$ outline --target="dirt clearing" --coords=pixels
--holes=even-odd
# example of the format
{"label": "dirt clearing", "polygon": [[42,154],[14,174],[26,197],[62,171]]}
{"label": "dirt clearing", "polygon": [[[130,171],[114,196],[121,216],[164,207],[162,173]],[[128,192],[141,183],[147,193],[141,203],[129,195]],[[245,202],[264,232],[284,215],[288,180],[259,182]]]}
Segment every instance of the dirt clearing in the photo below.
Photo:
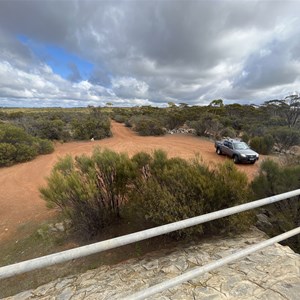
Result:
{"label": "dirt clearing", "polygon": [[[216,155],[213,142],[192,136],[182,135],[168,135],[160,137],[143,137],[139,136],[122,124],[112,122],[112,127],[113,137],[98,141],[78,142],[74,142],[63,144],[58,144],[55,149],[54,153],[48,155],[40,156],[33,161],[6,168],[0,169],[0,241],[14,237],[19,229],[29,222],[41,222],[52,217],[55,213],[47,209],[44,201],[40,198],[38,188],[46,183],[45,178],[49,175],[52,168],[58,158],[69,154],[74,155],[91,154],[95,146],[111,149],[120,152],[127,152],[130,156],[140,151],[151,152],[156,149],[162,149],[166,151],[170,157],[178,156],[186,159],[195,157],[198,153],[206,163],[217,163],[222,162],[227,158]],[[257,172],[259,163],[252,165],[238,165],[238,168],[246,173],[250,181]]]}

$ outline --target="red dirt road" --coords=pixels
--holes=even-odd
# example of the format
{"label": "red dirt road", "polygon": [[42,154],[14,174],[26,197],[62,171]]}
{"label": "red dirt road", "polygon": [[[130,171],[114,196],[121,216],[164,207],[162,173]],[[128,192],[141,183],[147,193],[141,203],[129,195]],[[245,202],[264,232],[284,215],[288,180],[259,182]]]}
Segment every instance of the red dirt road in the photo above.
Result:
{"label": "red dirt road", "polygon": [[[99,141],[91,142],[74,142],[63,144],[58,144],[53,154],[40,156],[33,161],[6,168],[0,169],[0,242],[9,237],[12,238],[16,233],[18,228],[30,221],[42,221],[48,219],[55,213],[47,209],[44,201],[40,198],[38,188],[46,183],[45,177],[49,175],[52,168],[58,158],[69,154],[73,155],[90,154],[95,146],[112,149],[119,152],[127,152],[130,156],[140,151],[151,152],[156,149],[162,149],[166,151],[170,157],[178,156],[186,159],[191,158],[198,154],[202,157],[205,162],[214,163],[222,162],[226,159],[224,156],[220,157],[215,154],[214,146],[212,142],[192,136],[182,135],[168,135],[161,137],[141,137],[122,125],[112,121],[112,127],[113,137]],[[250,180],[257,172],[258,168],[258,164],[253,165],[238,165],[239,169],[245,172]]]}

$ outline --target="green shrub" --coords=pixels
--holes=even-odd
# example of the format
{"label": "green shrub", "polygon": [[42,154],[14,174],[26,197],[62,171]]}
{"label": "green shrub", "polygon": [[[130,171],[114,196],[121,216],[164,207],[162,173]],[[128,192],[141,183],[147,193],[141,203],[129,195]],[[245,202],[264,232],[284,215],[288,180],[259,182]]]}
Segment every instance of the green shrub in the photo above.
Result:
{"label": "green shrub", "polygon": [[192,121],[188,122],[188,125],[196,130],[196,134],[199,136],[212,136],[215,138],[219,138],[220,132],[223,127],[223,126],[219,120],[219,118],[213,114],[209,113],[206,113],[206,114],[202,116],[196,121]]}
{"label": "green shrub", "polygon": [[17,150],[16,153],[15,161],[18,162],[22,162],[29,161],[36,157],[38,155],[38,151],[36,146],[34,145],[19,144],[15,144],[16,150]]}
{"label": "green shrub", "polygon": [[[151,158],[146,154],[134,156],[133,159],[138,165],[142,175],[137,181],[130,197],[131,201],[127,202],[130,210],[137,218],[141,218],[159,225],[181,220],[246,202],[249,196],[247,181],[245,174],[239,172],[231,162],[228,162],[215,171],[211,171],[204,165],[198,161],[188,162],[179,158],[174,158],[168,159],[165,153],[157,150]],[[175,233],[176,236],[187,235],[195,233],[228,231],[240,229],[248,226],[252,221],[251,214],[242,214],[223,219]]]}
{"label": "green shrub", "polygon": [[190,121],[189,123],[188,121],[188,126],[190,126],[192,128],[196,130],[196,134],[199,136],[204,136],[206,131],[206,126],[204,122],[200,121]]}
{"label": "green shrub", "polygon": [[24,129],[13,125],[7,124],[0,124],[0,140],[1,148],[0,161],[0,166],[8,166],[16,162],[23,162],[31,160],[39,154],[50,153],[54,151],[54,148],[52,142],[45,140],[33,137],[27,133],[26,133]]}
{"label": "green shrub", "polygon": [[0,143],[0,167],[12,165],[15,160],[17,150],[15,146],[11,144],[7,143]]}
{"label": "green shrub", "polygon": [[13,144],[13,145],[17,143],[32,143],[34,139],[31,135],[27,134],[24,129],[10,124],[0,124],[0,131],[2,132],[0,136],[1,138],[0,142]]}
{"label": "green shrub", "polygon": [[248,143],[250,139],[249,135],[246,133],[244,133],[244,135],[243,133],[241,137],[242,141],[244,141],[246,143]]}
{"label": "green shrub", "polygon": [[[148,176],[142,172],[143,176],[136,182],[135,187],[130,198],[132,202],[133,200],[131,209],[134,210],[139,218],[143,217],[147,220],[159,225],[177,221],[193,216],[202,214],[204,201],[203,196],[203,191],[209,183],[205,176],[199,173],[199,170],[190,166],[187,162],[179,158],[167,159],[160,153],[156,152],[148,167],[150,172]],[[190,229],[190,231],[202,232],[202,226]],[[141,166],[147,169],[147,165]],[[198,179],[200,175],[202,180]]]}
{"label": "green shrub", "polygon": [[[300,188],[300,165],[298,164],[294,165],[282,166],[271,160],[266,160],[262,162],[259,175],[254,179],[251,186],[255,197],[255,199],[267,197],[286,192]],[[269,220],[273,226],[264,229],[269,235],[274,236],[295,228],[299,226],[300,214],[300,197],[298,196],[269,205],[265,209],[269,217]],[[283,243],[287,244],[295,250],[299,252],[300,250],[300,236],[298,235],[287,240]]]}
{"label": "green shrub", "polygon": [[74,138],[80,140],[88,140],[92,138],[97,139],[103,139],[103,138],[111,136],[110,126],[110,122],[108,118],[102,114],[100,117],[98,115],[96,119],[96,117],[92,115],[89,115],[84,117],[79,120],[74,120],[72,124],[72,126],[74,133]]}
{"label": "green shrub", "polygon": [[292,128],[286,127],[277,127],[270,130],[270,132],[274,139],[279,151],[285,151],[289,150],[292,146],[299,145],[300,143],[300,134],[299,129]]}
{"label": "green shrub", "polygon": [[117,115],[119,114],[113,116],[113,120],[114,120],[119,123],[125,123],[125,122],[128,118],[129,117],[122,115]]}
{"label": "green shrub", "polygon": [[46,139],[37,139],[38,153],[41,154],[49,154],[53,152],[54,150],[54,146],[52,142]]}
{"label": "green shrub", "polygon": [[[211,182],[211,188],[213,191],[211,197],[207,196],[207,200],[205,208],[205,213],[216,211],[248,202],[250,198],[250,192],[246,174],[239,171],[233,163],[232,161],[226,161],[224,164],[216,166],[215,170],[212,171]],[[224,231],[232,231],[234,232],[246,229],[254,222],[254,216],[252,211],[233,215],[229,217],[220,219],[210,222],[204,224],[207,232],[212,232],[216,233]]]}
{"label": "green shrub", "polygon": [[[243,203],[248,200],[248,188],[246,175],[239,172],[232,162],[227,162],[218,169],[212,171],[198,160],[191,162],[178,158],[168,158],[165,152],[158,150],[151,155],[142,152],[135,155],[130,160],[126,154],[120,154],[107,150],[95,150],[91,157],[83,155],[74,159],[69,156],[59,161],[55,166],[49,178],[47,187],[40,189],[42,197],[46,200],[49,206],[60,208],[64,215],[72,221],[74,228],[88,237],[95,234],[121,216],[126,216],[137,222],[141,221],[159,225],[177,221]],[[188,235],[196,233],[216,233],[243,229],[249,225],[251,221],[249,214],[241,214],[175,233],[176,236]]]}
{"label": "green shrub", "polygon": [[270,154],[273,148],[274,144],[274,140],[272,136],[270,135],[266,135],[262,137],[255,136],[257,137],[252,138],[250,142],[250,147],[260,154],[264,154],[265,155]]}
{"label": "green shrub", "polygon": [[135,126],[134,128],[140,135],[145,136],[156,136],[163,135],[165,132],[161,124],[157,120],[151,119],[147,117],[140,117],[135,120]]}
{"label": "green shrub", "polygon": [[223,129],[220,132],[220,136],[223,137],[227,137],[234,138],[236,137],[236,133],[234,129],[229,127],[227,127]]}
{"label": "green shrub", "polygon": [[65,127],[65,123],[61,120],[57,119],[51,120],[40,118],[38,119],[30,122],[30,133],[35,136],[43,139],[58,140],[69,140],[70,138],[70,134],[66,131]]}
{"label": "green shrub", "polygon": [[102,228],[114,222],[120,215],[120,208],[124,203],[128,186],[135,177],[134,166],[126,154],[118,154],[112,151],[106,150],[95,150],[91,157],[83,156],[78,157],[74,160],[72,157],[68,156],[62,159],[57,163],[48,179],[48,186],[40,189],[41,194],[48,204],[49,207],[58,207],[66,217],[72,221],[74,229],[84,234],[87,238],[92,236],[99,232]]}

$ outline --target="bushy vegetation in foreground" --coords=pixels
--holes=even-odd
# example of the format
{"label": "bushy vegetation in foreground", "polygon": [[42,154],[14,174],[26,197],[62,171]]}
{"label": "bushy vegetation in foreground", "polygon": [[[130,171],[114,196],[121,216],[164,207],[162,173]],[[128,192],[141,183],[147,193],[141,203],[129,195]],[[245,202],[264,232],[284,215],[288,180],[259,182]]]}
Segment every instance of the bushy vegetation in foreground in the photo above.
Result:
{"label": "bushy vegetation in foreground", "polygon": [[48,140],[33,137],[24,131],[25,130],[16,126],[8,124],[0,124],[0,167],[12,165],[14,163],[19,162],[23,162],[31,160],[39,154],[47,154],[53,152],[54,148],[52,142]]}
{"label": "bushy vegetation in foreground", "polygon": [[[60,160],[48,179],[48,186],[40,189],[42,197],[46,200],[49,206],[59,208],[65,216],[71,220],[75,229],[87,236],[93,236],[120,217],[138,221],[149,221],[155,225],[165,224],[246,202],[248,198],[249,191],[245,174],[239,172],[231,162],[227,162],[218,169],[210,170],[199,160],[188,162],[179,158],[168,158],[163,151],[157,151],[152,155],[141,152],[130,158],[125,154],[119,154],[109,150],[96,150],[91,157],[81,156],[74,159],[69,156]],[[195,233],[200,234],[205,233],[238,230],[248,227],[252,219],[250,213],[245,213],[219,220],[208,224],[179,232],[177,236]]]}
{"label": "bushy vegetation in foreground", "polygon": [[[271,160],[265,160],[261,165],[259,176],[254,179],[252,186],[256,199],[271,196],[300,188],[300,160],[296,158],[293,159],[294,163],[291,163],[291,157],[288,162],[291,164],[281,166],[277,163]],[[300,197],[298,196],[275,203],[264,208],[268,216],[272,226],[264,228],[269,235],[274,236],[285,232],[300,226]],[[286,243],[300,253],[300,235],[288,239]]]}

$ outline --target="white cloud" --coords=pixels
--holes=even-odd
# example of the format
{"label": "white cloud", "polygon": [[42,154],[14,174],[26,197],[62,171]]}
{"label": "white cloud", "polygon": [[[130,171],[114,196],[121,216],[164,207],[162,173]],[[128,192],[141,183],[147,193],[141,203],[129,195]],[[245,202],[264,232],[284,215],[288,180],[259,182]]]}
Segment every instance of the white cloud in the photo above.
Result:
{"label": "white cloud", "polygon": [[[21,103],[21,99],[28,105],[79,105],[96,104],[100,105],[110,102],[120,105],[160,104],[169,101],[197,104],[205,104],[216,98],[222,98],[229,101],[260,102],[274,98],[278,98],[299,89],[300,83],[300,21],[298,15],[300,3],[296,1],[221,1],[217,4],[210,1],[177,1],[169,5],[168,1],[119,1],[64,1],[58,6],[54,1],[24,1],[20,2],[1,0],[0,5],[0,105]],[[77,82],[72,82],[55,73],[42,59],[37,58],[31,50],[16,39],[17,34],[22,34],[42,43],[53,44],[73,53],[94,64],[94,72],[88,80],[81,80],[79,72],[74,64],[72,77]]]}
{"label": "white cloud", "polygon": [[118,77],[112,79],[112,89],[117,96],[127,98],[138,97],[143,98],[147,97],[149,88],[148,84],[142,81],[137,80],[136,78],[128,77]]}

